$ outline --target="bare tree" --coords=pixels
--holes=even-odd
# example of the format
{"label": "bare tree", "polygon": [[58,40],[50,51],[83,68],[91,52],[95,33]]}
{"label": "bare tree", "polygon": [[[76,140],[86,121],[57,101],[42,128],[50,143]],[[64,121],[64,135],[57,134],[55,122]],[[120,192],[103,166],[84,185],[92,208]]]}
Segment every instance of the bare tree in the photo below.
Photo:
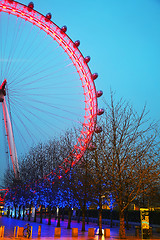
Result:
{"label": "bare tree", "polygon": [[134,111],[133,107],[121,99],[118,103],[114,99],[113,93],[111,93],[111,100],[110,104],[105,102],[106,106],[103,127],[105,134],[105,136],[102,147],[103,155],[105,163],[104,166],[105,179],[106,183],[110,185],[113,197],[114,197],[119,208],[120,226],[119,234],[121,238],[125,238],[125,230],[124,211],[132,201],[142,194],[146,194],[152,185],[157,184],[160,173],[159,169],[160,151],[158,139],[157,124],[148,120],[147,119],[148,114],[145,107],[140,115]]}
{"label": "bare tree", "polygon": [[[14,204],[21,204],[19,201],[23,195],[24,202],[34,202],[35,199],[41,199],[40,204],[42,205],[45,199],[47,206],[53,202],[57,205],[65,201],[67,202],[74,198],[77,200],[83,211],[83,221],[82,230],[85,230],[85,215],[86,205],[93,201],[99,206],[99,214],[100,235],[102,228],[102,200],[103,196],[107,197],[110,193],[115,201],[119,208],[120,228],[119,232],[120,238],[125,238],[125,228],[124,213],[131,202],[143,196],[149,196],[149,192],[154,186],[159,187],[160,168],[159,164],[160,156],[160,150],[158,138],[157,124],[146,119],[148,115],[145,106],[140,116],[129,104],[122,100],[116,102],[111,92],[111,100],[110,104],[106,103],[106,107],[105,114],[101,120],[103,131],[97,135],[94,136],[93,141],[96,147],[94,151],[85,155],[81,164],[72,168],[72,157],[67,167],[71,166],[71,169],[64,178],[69,185],[63,184],[63,189],[61,189],[62,186],[55,188],[56,184],[52,184],[56,179],[51,173],[46,179],[45,177],[51,170],[57,168],[58,173],[62,169],[57,167],[63,162],[66,153],[70,154],[74,140],[74,135],[72,131],[67,131],[65,135],[61,136],[59,140],[54,140],[44,145],[40,144],[26,155],[20,167],[21,171],[21,182],[16,183],[18,187],[15,188],[12,174],[8,175],[5,180],[6,184],[11,186],[13,195],[16,190],[16,196],[14,200]],[[32,181],[33,185],[29,184],[26,188],[28,180]],[[25,182],[25,194],[22,189]],[[61,176],[57,174],[57,180]],[[57,199],[53,199],[55,195],[57,195]],[[66,194],[64,197],[61,193]],[[12,196],[9,200],[12,201]],[[19,185],[20,189],[17,191]],[[44,177],[42,181],[40,179]],[[36,201],[36,205],[39,203]]]}
{"label": "bare tree", "polygon": [[85,156],[82,160],[81,158],[81,163],[78,164],[71,169],[70,173],[71,179],[70,177],[70,182],[69,186],[72,192],[75,199],[78,203],[82,210],[82,231],[85,231],[85,215],[87,207],[92,200],[93,199],[92,194],[93,196],[93,184],[92,180],[93,176],[90,173],[90,159]]}
{"label": "bare tree", "polygon": [[[99,218],[98,216],[99,231],[98,235],[102,235],[102,210],[103,198],[106,197],[107,193],[111,190],[109,184],[107,184],[106,174],[104,173],[105,164],[103,155],[102,151],[103,141],[104,140],[103,136],[105,133],[103,132],[100,136],[99,134],[94,137],[94,145],[95,149],[91,151],[88,157],[90,157],[90,165],[88,169],[88,170],[93,177],[92,178],[92,201],[98,206]],[[105,169],[106,172],[108,170],[106,169]]]}

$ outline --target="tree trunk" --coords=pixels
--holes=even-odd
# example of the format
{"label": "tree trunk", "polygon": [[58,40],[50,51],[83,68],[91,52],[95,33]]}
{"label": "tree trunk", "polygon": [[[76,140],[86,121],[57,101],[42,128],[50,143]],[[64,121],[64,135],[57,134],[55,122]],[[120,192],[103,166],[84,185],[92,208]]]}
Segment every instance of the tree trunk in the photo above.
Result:
{"label": "tree trunk", "polygon": [[125,231],[125,223],[124,214],[124,210],[123,212],[120,208],[119,212],[120,210],[119,214],[120,222],[119,237],[122,239],[125,239],[126,238]]}
{"label": "tree trunk", "polygon": [[37,210],[35,206],[35,211],[34,218],[34,222],[36,222],[37,212]]}
{"label": "tree trunk", "polygon": [[45,220],[46,218],[46,206],[45,208]]}
{"label": "tree trunk", "polygon": [[8,218],[10,215],[10,206],[8,206],[7,215]]}
{"label": "tree trunk", "polygon": [[102,199],[100,195],[99,202],[99,235],[102,236]]}
{"label": "tree trunk", "polygon": [[88,208],[86,214],[87,212],[87,224],[89,224],[89,217]]}
{"label": "tree trunk", "polygon": [[82,231],[85,231],[85,210],[86,210],[84,205],[82,208]]}
{"label": "tree trunk", "polygon": [[15,204],[15,214],[14,218],[16,219],[16,212],[17,206]]}
{"label": "tree trunk", "polygon": [[25,206],[23,204],[23,215],[22,220],[24,220],[25,216]]}
{"label": "tree trunk", "polygon": [[41,204],[40,215],[40,223],[42,223],[43,213],[43,208]]}
{"label": "tree trunk", "polygon": [[125,217],[126,225],[126,229],[129,230],[128,217],[128,208],[127,206],[125,213]]}
{"label": "tree trunk", "polygon": [[21,205],[19,205],[18,215],[18,219],[20,219],[21,215],[20,210],[21,212]]}
{"label": "tree trunk", "polygon": [[68,224],[67,229],[71,229],[71,207],[69,207],[68,212]]}
{"label": "tree trunk", "polygon": [[58,214],[57,219],[58,217],[57,226],[58,227],[60,227],[60,209],[58,209]]}
{"label": "tree trunk", "polygon": [[65,212],[63,207],[62,212],[62,221],[64,221],[64,212]]}
{"label": "tree trunk", "polygon": [[48,225],[51,225],[51,206],[49,204],[48,211]]}
{"label": "tree trunk", "polygon": [[29,210],[28,221],[30,221],[31,215],[31,203],[29,206]]}
{"label": "tree trunk", "polygon": [[78,209],[78,211],[77,222],[80,223],[80,209]]}
{"label": "tree trunk", "polygon": [[110,228],[114,227],[113,226],[113,209],[111,207],[110,214]]}

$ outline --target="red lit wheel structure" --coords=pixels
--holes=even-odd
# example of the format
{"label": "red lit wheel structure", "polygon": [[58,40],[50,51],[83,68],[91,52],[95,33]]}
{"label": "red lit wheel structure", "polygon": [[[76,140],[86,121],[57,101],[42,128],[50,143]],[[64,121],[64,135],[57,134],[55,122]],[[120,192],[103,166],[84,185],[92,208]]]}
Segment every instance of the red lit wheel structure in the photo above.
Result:
{"label": "red lit wheel structure", "polygon": [[[73,165],[79,161],[88,146],[96,127],[97,120],[97,116],[103,113],[103,109],[98,109],[97,98],[102,95],[102,91],[96,91],[94,80],[99,76],[96,73],[92,74],[88,65],[90,57],[84,57],[79,49],[80,41],[72,41],[66,33],[67,26],[59,27],[52,21],[50,12],[45,16],[34,10],[34,4],[31,3],[27,6],[12,0],[0,0],[0,29],[1,43],[0,68],[1,74],[0,83],[1,89],[5,79],[7,80],[5,101],[10,117],[10,121],[13,128],[15,145],[17,149],[17,156],[24,154],[26,150],[38,143],[59,135],[67,129],[74,126],[77,129],[81,128],[79,136],[70,154],[65,157],[64,161],[60,167],[59,176],[64,172],[68,171],[68,166]],[[25,150],[21,149],[23,144]],[[12,160],[13,166],[15,160]]]}

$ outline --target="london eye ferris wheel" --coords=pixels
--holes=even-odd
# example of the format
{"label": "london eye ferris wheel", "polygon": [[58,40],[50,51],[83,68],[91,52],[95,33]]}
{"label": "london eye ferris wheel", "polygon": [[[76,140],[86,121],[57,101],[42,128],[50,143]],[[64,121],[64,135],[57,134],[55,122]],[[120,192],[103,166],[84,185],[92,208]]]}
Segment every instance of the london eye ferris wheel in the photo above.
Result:
{"label": "london eye ferris wheel", "polygon": [[[88,64],[90,60],[90,56],[84,57],[79,49],[80,41],[72,41],[68,35],[66,26],[58,27],[51,19],[51,13],[44,15],[34,10],[34,5],[31,1],[27,6],[12,0],[0,0],[0,77],[0,113],[4,123],[10,155],[16,179],[19,175],[18,156],[23,153],[27,152],[30,147],[39,142],[50,139],[54,136],[57,136],[67,129],[73,127],[80,129],[79,135],[70,154],[64,158],[63,171],[67,169],[66,162],[70,163],[71,155],[73,164],[79,161],[87,148],[94,132],[99,132],[103,129],[97,126],[97,115],[103,114],[103,109],[98,109],[97,99],[104,93],[101,91],[97,91],[95,85],[95,80],[98,76],[97,72],[92,74]],[[4,135],[4,133],[1,128],[1,134]]]}

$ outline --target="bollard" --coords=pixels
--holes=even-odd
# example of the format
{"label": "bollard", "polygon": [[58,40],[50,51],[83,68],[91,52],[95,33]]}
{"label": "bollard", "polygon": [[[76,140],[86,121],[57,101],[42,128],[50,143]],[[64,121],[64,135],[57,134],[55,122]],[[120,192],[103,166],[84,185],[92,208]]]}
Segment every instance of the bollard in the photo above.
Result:
{"label": "bollard", "polygon": [[33,226],[31,226],[30,238],[32,238]]}
{"label": "bollard", "polygon": [[72,237],[78,237],[78,228],[72,228]]}
{"label": "bollard", "polygon": [[20,227],[16,226],[14,228],[14,237],[15,239],[18,231],[18,228]]}
{"label": "bollard", "polygon": [[0,228],[0,237],[2,237],[2,225]]}
{"label": "bollard", "polygon": [[4,236],[4,230],[5,226],[3,226],[2,235],[3,238]]}
{"label": "bollard", "polygon": [[110,237],[110,229],[104,229],[104,237]]}
{"label": "bollard", "polygon": [[95,229],[93,228],[88,228],[88,237],[94,237],[95,235]]}
{"label": "bollard", "polygon": [[23,232],[24,228],[23,227],[15,226],[14,229],[14,238],[21,237],[23,237]]}
{"label": "bollard", "polygon": [[1,226],[0,229],[0,237],[2,237],[3,239],[4,235],[4,226]]}
{"label": "bollard", "polygon": [[2,237],[2,225],[0,228],[0,237]]}
{"label": "bollard", "polygon": [[23,233],[24,227],[18,227],[17,232],[17,236],[15,237],[23,237]]}
{"label": "bollard", "polygon": [[140,226],[135,226],[135,235],[138,239],[140,236]]}
{"label": "bollard", "polygon": [[152,227],[149,227],[149,234],[151,238],[153,234],[152,230]]}
{"label": "bollard", "polygon": [[42,236],[41,235],[41,226],[39,224],[38,229],[38,237]]}
{"label": "bollard", "polygon": [[55,232],[54,236],[56,237],[60,237],[61,235],[61,228],[59,227],[55,227]]}

